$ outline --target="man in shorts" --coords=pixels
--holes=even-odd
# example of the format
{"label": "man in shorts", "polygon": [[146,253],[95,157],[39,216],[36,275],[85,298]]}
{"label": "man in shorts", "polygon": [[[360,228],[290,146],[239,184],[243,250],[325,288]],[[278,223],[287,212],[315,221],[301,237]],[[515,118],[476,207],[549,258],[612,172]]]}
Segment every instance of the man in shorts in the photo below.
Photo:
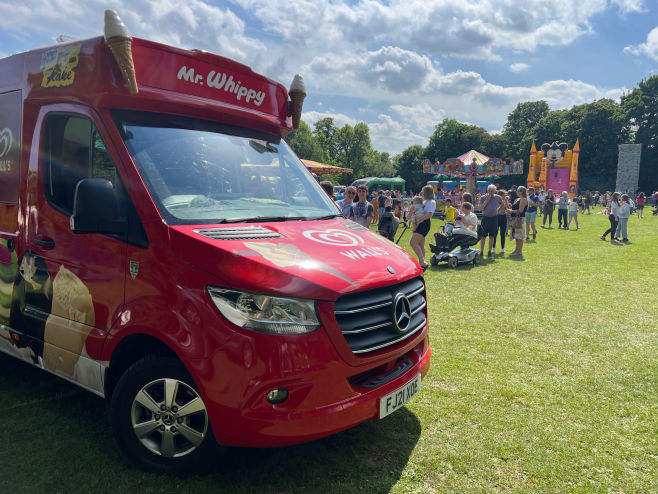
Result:
{"label": "man in shorts", "polygon": [[537,212],[540,200],[533,187],[528,187],[528,205],[527,210],[525,214],[526,230],[526,240],[530,239],[531,228],[533,233],[533,240],[536,239],[537,232],[535,222],[536,224]]}
{"label": "man in shorts", "polygon": [[496,187],[494,184],[490,184],[487,188],[487,193],[481,197],[479,203],[482,214],[481,224],[484,232],[481,241],[480,249],[483,254],[484,250],[484,246],[486,237],[489,237],[488,248],[488,257],[493,256],[493,245],[494,239],[497,234],[498,226],[498,209],[502,202],[502,198],[496,194]]}

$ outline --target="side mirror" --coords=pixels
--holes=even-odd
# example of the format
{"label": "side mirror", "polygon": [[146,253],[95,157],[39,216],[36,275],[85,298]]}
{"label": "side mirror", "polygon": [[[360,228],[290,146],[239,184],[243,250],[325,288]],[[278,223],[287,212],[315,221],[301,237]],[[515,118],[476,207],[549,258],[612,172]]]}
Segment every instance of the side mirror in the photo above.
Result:
{"label": "side mirror", "polygon": [[71,230],[76,234],[87,233],[118,234],[125,234],[127,223],[125,219],[120,217],[119,208],[119,202],[111,182],[105,179],[95,178],[87,178],[79,181],[76,186],[74,196],[73,213],[70,219]]}

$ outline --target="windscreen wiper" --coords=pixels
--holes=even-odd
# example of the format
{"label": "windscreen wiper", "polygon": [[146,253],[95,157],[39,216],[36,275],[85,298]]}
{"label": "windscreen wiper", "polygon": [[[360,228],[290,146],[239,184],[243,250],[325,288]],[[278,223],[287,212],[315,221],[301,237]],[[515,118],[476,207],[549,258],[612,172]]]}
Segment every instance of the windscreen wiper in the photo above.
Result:
{"label": "windscreen wiper", "polygon": [[343,215],[339,214],[335,213],[337,214],[334,214],[323,216],[313,218],[309,218],[309,220],[322,220],[338,218],[343,218]]}

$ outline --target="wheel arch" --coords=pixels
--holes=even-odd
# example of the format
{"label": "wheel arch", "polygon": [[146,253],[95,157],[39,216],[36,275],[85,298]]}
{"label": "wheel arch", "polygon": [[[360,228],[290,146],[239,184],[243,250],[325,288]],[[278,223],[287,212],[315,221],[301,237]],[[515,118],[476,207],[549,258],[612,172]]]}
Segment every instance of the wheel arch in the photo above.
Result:
{"label": "wheel arch", "polygon": [[127,336],[120,341],[113,350],[111,356],[108,367],[105,374],[104,385],[105,397],[109,403],[113,392],[120,378],[131,365],[149,355],[156,354],[169,357],[176,359],[185,365],[177,354],[163,341],[151,335],[143,333],[135,333]]}

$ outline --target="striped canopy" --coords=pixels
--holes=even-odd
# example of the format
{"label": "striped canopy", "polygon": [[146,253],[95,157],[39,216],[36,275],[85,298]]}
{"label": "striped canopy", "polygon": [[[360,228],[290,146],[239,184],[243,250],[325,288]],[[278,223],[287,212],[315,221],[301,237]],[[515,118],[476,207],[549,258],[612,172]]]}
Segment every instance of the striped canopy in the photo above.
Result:
{"label": "striped canopy", "polygon": [[352,174],[353,170],[349,168],[344,168],[321,163],[309,160],[301,159],[302,163],[306,166],[308,170],[318,175],[326,175],[347,173],[348,174]]}
{"label": "striped canopy", "polygon": [[463,163],[468,165],[472,164],[474,157],[475,159],[475,165],[484,165],[487,161],[491,159],[491,158],[475,150],[471,150],[456,158]]}

